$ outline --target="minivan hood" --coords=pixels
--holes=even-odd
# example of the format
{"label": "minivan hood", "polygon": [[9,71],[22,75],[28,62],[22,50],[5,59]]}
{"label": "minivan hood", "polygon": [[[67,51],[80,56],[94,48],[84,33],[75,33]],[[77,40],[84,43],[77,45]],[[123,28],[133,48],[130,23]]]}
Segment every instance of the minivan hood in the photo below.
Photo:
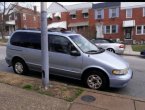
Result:
{"label": "minivan hood", "polygon": [[126,62],[128,61],[126,61],[120,56],[114,53],[107,51],[105,51],[99,54],[90,54],[90,57],[94,59],[95,60],[96,60],[101,63],[107,65],[105,66],[110,66],[114,68],[115,69],[124,69],[129,67],[129,64]]}

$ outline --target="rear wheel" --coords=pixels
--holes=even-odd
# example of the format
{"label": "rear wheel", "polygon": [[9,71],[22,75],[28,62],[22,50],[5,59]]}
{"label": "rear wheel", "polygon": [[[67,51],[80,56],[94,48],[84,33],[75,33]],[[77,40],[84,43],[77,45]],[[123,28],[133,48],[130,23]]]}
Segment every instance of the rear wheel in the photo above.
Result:
{"label": "rear wheel", "polygon": [[13,69],[15,73],[19,74],[23,74],[28,72],[28,69],[26,64],[23,60],[19,59],[17,59],[13,61]]}
{"label": "rear wheel", "polygon": [[111,48],[106,49],[111,52],[115,53],[115,50]]}
{"label": "rear wheel", "polygon": [[92,70],[94,71],[89,71],[87,75],[85,76],[84,81],[87,87],[91,88],[92,89],[99,90],[97,89],[102,90],[109,88],[108,87],[108,80],[106,76],[102,73],[100,71],[96,71]]}

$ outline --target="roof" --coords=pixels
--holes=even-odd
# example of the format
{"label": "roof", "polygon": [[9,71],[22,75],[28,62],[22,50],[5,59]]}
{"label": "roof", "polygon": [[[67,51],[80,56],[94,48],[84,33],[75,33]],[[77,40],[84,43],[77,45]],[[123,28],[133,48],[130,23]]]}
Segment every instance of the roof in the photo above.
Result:
{"label": "roof", "polygon": [[120,6],[121,4],[121,2],[103,2],[105,3],[101,3],[93,4],[92,8],[94,9],[101,8],[105,8],[109,7]]}
{"label": "roof", "polygon": [[127,9],[134,8],[145,7],[145,2],[121,2],[121,9]]}
{"label": "roof", "polygon": [[[92,2],[81,3],[72,5],[63,5],[65,6],[61,5],[58,4],[54,2],[47,8],[47,12],[50,13],[63,12],[69,11],[76,10],[88,9],[92,8]],[[64,8],[63,9],[63,7],[64,7]]]}
{"label": "roof", "polygon": [[[34,12],[35,11],[29,8],[24,7],[17,5],[15,8],[16,13],[17,11],[23,13],[25,13],[34,14]],[[35,14],[40,14],[37,10],[37,12]]]}
{"label": "roof", "polygon": [[86,3],[82,3],[71,5],[65,5],[65,6],[68,11],[75,10],[88,9],[92,8],[92,4],[94,4],[92,2],[88,2]]}

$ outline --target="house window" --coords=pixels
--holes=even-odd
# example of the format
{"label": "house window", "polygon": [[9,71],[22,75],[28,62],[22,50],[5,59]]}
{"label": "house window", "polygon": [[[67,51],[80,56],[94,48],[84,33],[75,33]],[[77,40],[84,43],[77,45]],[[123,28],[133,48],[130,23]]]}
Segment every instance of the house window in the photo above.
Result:
{"label": "house window", "polygon": [[76,19],[76,11],[71,11],[70,14],[69,14],[72,19]]}
{"label": "house window", "polygon": [[118,25],[107,25],[109,26],[104,26],[105,30],[104,31],[105,34],[111,34],[118,33]]}
{"label": "house window", "polygon": [[132,18],[132,9],[126,9],[126,18]]}
{"label": "house window", "polygon": [[23,13],[23,20],[26,20],[26,15],[27,14]]}
{"label": "house window", "polygon": [[109,34],[110,34],[110,26],[106,26],[106,32],[104,33]]}
{"label": "house window", "polygon": [[71,16],[72,19],[76,19],[76,15],[74,14],[72,15]]}
{"label": "house window", "polygon": [[117,33],[117,30],[116,25],[112,25],[112,33]]}
{"label": "house window", "polygon": [[15,13],[14,17],[16,21],[17,19],[17,15]]}
{"label": "house window", "polygon": [[77,29],[77,31],[82,31],[83,30],[83,26],[78,26]]}
{"label": "house window", "polygon": [[116,17],[116,8],[112,8],[112,13],[111,14],[112,18]]}
{"label": "house window", "polygon": [[17,20],[18,19],[17,14],[18,13],[14,13],[14,20]]}
{"label": "house window", "polygon": [[136,35],[141,35],[145,34],[145,25],[139,25],[141,26],[136,26]]}
{"label": "house window", "polygon": [[101,14],[101,10],[98,10],[97,13],[97,18],[100,19],[102,18]]}
{"label": "house window", "polygon": [[143,34],[145,34],[145,26],[143,26]]}
{"label": "house window", "polygon": [[12,20],[12,16],[10,14],[9,17],[9,21]]}
{"label": "house window", "polygon": [[143,9],[143,16],[145,16],[145,6]]}
{"label": "house window", "polygon": [[104,9],[97,9],[99,10],[95,10],[95,19],[103,19],[104,17]]}
{"label": "house window", "polygon": [[88,13],[83,13],[83,17],[86,18],[88,18],[89,13],[88,15]]}
{"label": "house window", "polygon": [[119,7],[114,7],[116,8],[110,8],[109,11],[109,18],[112,18],[119,17]]}
{"label": "house window", "polygon": [[36,21],[36,17],[35,16],[33,17],[34,21]]}

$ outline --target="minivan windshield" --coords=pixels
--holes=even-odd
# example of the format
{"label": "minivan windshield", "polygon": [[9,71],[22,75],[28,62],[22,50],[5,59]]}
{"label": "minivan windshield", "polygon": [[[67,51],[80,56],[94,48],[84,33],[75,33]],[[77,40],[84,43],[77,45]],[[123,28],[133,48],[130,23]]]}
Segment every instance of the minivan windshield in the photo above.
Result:
{"label": "minivan windshield", "polygon": [[90,42],[85,38],[83,36],[79,35],[73,35],[69,36],[74,43],[85,53],[97,53],[102,51],[102,49],[100,49]]}

